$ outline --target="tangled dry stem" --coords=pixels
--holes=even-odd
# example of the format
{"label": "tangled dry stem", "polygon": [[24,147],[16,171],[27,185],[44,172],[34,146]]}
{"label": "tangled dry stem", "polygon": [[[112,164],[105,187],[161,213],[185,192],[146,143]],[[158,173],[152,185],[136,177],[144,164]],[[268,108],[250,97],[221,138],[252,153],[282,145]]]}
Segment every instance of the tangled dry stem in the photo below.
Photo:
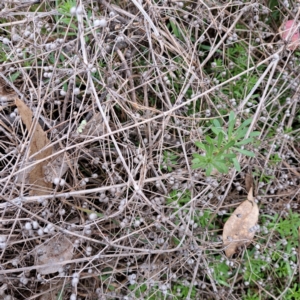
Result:
{"label": "tangled dry stem", "polygon": [[[0,281],[7,288],[3,294],[20,299],[55,299],[43,297],[61,292],[67,300],[72,293],[83,299],[135,299],[141,285],[163,291],[179,281],[188,287],[188,300],[196,286],[196,299],[222,299],[234,293],[236,297],[243,291],[233,288],[241,284],[238,277],[233,277],[228,290],[216,282],[211,271],[215,255],[222,255],[221,231],[195,225],[193,220],[209,209],[214,217],[206,222],[215,224],[221,211],[240,201],[239,193],[235,188],[236,182],[241,182],[248,166],[267,171],[278,179],[264,187],[266,195],[260,198],[266,212],[276,212],[299,199],[296,175],[298,171],[288,162],[272,168],[268,163],[274,146],[280,140],[280,155],[293,154],[293,163],[299,163],[299,154],[294,143],[284,138],[280,132],[269,141],[268,134],[272,129],[276,118],[289,108],[292,113],[280,122],[291,126],[299,109],[298,89],[292,89],[292,103],[281,105],[265,124],[258,123],[258,119],[277,104],[279,96],[292,87],[292,81],[281,84],[282,91],[274,92],[277,87],[276,75],[286,72],[295,82],[300,81],[294,69],[277,58],[287,54],[286,63],[292,56],[276,38],[276,30],[252,21],[258,6],[251,4],[236,4],[225,1],[184,2],[124,1],[118,4],[104,1],[79,1],[82,12],[70,18],[75,26],[66,24],[61,13],[51,0],[39,3],[40,10],[18,10],[18,3],[2,4],[1,21],[3,49],[7,59],[2,65],[1,132],[1,229],[2,242]],[[261,131],[261,148],[256,150],[257,157],[250,161],[240,156],[243,171],[239,174],[233,171],[226,176],[215,174],[215,178],[206,178],[203,170],[191,170],[191,154],[197,152],[193,142],[204,139],[208,121],[215,117],[221,117],[226,122],[223,108],[235,110],[241,120],[247,116],[246,105],[251,95],[258,90],[258,85],[261,90],[261,99],[254,111],[254,118],[251,127]],[[29,146],[32,137],[22,123],[14,103],[16,95],[23,99],[47,134],[53,149],[52,164],[46,166],[52,170],[53,189],[40,196],[28,194],[33,189],[25,179],[37,161],[35,155],[30,155]],[[249,69],[217,83],[209,65],[217,58],[221,58],[230,74],[230,62],[225,54],[229,41],[236,33],[243,39],[249,53]],[[72,258],[56,261],[56,272],[43,275],[38,271],[49,266],[38,264],[38,247],[54,240],[65,240],[74,248]],[[243,75],[253,73],[259,74],[259,82],[236,108],[232,107],[229,96],[223,92]],[[173,190],[182,195],[190,192],[190,201],[179,206],[168,201]],[[280,181],[285,186],[271,197],[281,201],[272,204],[266,198]],[[93,26],[98,19],[106,19],[106,27]],[[180,40],[170,28],[170,21],[178,28]],[[176,163],[166,157],[167,153],[177,153]],[[199,44],[206,45],[208,50],[203,59]],[[261,46],[253,47],[252,39],[261,39]],[[269,64],[264,74],[259,71],[259,66]],[[12,82],[6,79],[17,73],[18,77]],[[79,283],[74,282],[74,273],[79,274]],[[236,24],[242,24],[244,29],[237,32]],[[85,119],[88,125],[80,127]],[[56,157],[60,161],[53,167]]]}

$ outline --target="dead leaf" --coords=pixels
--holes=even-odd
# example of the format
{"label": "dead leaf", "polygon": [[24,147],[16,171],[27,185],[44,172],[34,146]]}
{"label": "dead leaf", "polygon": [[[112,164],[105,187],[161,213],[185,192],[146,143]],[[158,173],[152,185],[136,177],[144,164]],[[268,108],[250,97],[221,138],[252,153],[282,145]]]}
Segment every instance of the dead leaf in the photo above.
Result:
{"label": "dead leaf", "polygon": [[[78,127],[77,132],[83,135],[95,136],[96,137],[100,136],[106,133],[107,131],[103,118],[100,112],[98,112],[93,115],[91,119],[87,122],[83,123]],[[111,131],[116,130],[115,124],[113,122],[109,122],[110,129],[113,130]],[[105,118],[109,121],[109,115]]]}
{"label": "dead leaf", "polygon": [[[27,106],[24,102],[17,98],[15,101],[21,118],[27,129],[32,135],[30,142],[30,155],[40,152],[35,156],[35,160],[40,160],[51,156],[52,152],[52,146],[42,151],[42,149],[50,144],[46,134],[41,127],[38,122],[35,126],[34,130],[31,129],[33,122],[33,115],[31,110]],[[47,193],[52,187],[52,183],[46,182],[45,179],[44,169],[48,162],[48,159],[41,162],[36,164],[35,164],[33,169],[29,172],[29,182],[32,186],[30,193],[30,195],[43,195]]]}
{"label": "dead leaf", "polygon": [[55,178],[62,178],[64,174],[68,171],[69,168],[68,161],[73,165],[75,160],[74,159],[70,159],[69,160],[68,155],[64,155],[64,153],[62,153],[55,157],[49,162],[47,164],[44,168],[45,180],[47,182],[53,182]]}
{"label": "dead leaf", "polygon": [[5,101],[16,100],[14,99],[18,96],[17,95],[14,91],[14,90],[9,87],[4,80],[0,77],[0,97],[3,97],[7,100]]}
{"label": "dead leaf", "polygon": [[249,192],[252,187],[252,192],[254,189],[254,183],[252,175],[252,171],[251,173],[247,173],[245,177],[245,182],[246,190],[249,194]]}
{"label": "dead leaf", "polygon": [[57,272],[64,265],[60,262],[72,260],[73,254],[73,249],[74,247],[72,242],[65,236],[61,234],[57,237],[53,238],[41,246],[37,246],[35,250],[35,266],[39,265],[43,265],[47,264],[49,266],[43,266],[42,268],[38,268],[37,271],[41,274],[49,274]]}
{"label": "dead leaf", "polygon": [[226,222],[224,226],[223,233],[223,244],[225,248],[225,253],[227,257],[231,257],[237,250],[238,247],[249,244],[253,240],[255,233],[255,226],[257,225],[259,213],[259,209],[256,203],[253,198],[252,187],[248,194],[248,199],[240,204],[235,210],[230,217]]}
{"label": "dead leaf", "polygon": [[82,134],[86,135],[95,136],[101,136],[104,132],[105,124],[104,124],[102,116],[100,112],[99,112],[95,114],[94,114],[92,118],[87,123],[83,129],[82,130]]}

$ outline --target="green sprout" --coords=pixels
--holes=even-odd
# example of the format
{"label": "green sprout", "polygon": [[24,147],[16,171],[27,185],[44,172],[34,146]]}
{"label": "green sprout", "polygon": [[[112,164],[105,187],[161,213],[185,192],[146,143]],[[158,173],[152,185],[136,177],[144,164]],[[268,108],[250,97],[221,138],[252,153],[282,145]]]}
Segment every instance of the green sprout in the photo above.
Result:
{"label": "green sprout", "polygon": [[218,119],[213,120],[211,129],[216,138],[212,138],[208,136],[205,137],[205,142],[195,142],[195,145],[199,148],[204,151],[203,155],[193,152],[192,169],[206,169],[206,176],[210,176],[213,170],[215,169],[223,174],[227,174],[232,164],[238,172],[241,170],[237,157],[237,153],[252,157],[256,156],[253,152],[243,149],[244,145],[248,144],[253,142],[253,138],[259,135],[261,133],[256,131],[250,133],[249,138],[244,139],[247,132],[249,124],[252,122],[252,119],[248,119],[235,129],[236,119],[234,112],[230,112],[227,132],[222,127]]}

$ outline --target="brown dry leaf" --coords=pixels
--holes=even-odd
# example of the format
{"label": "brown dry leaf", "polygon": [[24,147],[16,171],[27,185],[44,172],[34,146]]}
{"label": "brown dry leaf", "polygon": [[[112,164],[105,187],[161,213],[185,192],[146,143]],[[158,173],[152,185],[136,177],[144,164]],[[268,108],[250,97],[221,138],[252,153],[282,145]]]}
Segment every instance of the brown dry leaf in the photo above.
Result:
{"label": "brown dry leaf", "polygon": [[68,156],[63,153],[62,153],[50,160],[44,168],[45,181],[50,183],[54,181],[55,178],[62,178],[64,174],[68,171],[69,168],[68,161],[73,165],[74,163],[74,159],[68,159]]}
{"label": "brown dry leaf", "polygon": [[254,189],[254,181],[252,175],[252,173],[247,173],[245,177],[245,182],[246,190],[249,194],[250,189],[252,188],[253,191]]}
{"label": "brown dry leaf", "polygon": [[[51,190],[52,186],[52,182],[46,182],[45,179],[44,169],[48,162],[48,159],[41,162],[36,164],[35,164],[33,169],[30,170],[29,177],[29,182],[32,186],[30,193],[30,195],[42,195],[47,194],[47,191]],[[36,156],[35,155],[35,160],[43,159],[51,156],[52,152],[52,146],[42,151],[41,150],[50,144],[46,134],[38,123],[37,123],[34,130],[32,132],[32,136],[30,144],[30,155],[32,155],[40,151]],[[15,102],[18,108],[21,118],[27,129],[30,132],[33,122],[33,115],[31,110],[27,106],[24,102],[17,98]]]}
{"label": "brown dry leaf", "polygon": [[[107,132],[107,129],[103,120],[103,118],[100,112],[96,113],[92,116],[92,118],[81,128],[80,126],[77,130],[77,133],[84,134],[82,135],[87,135],[97,137],[102,135]],[[111,130],[115,130],[116,128],[114,123],[110,122],[109,123],[109,127],[110,125]],[[109,121],[109,118],[107,115],[106,119]]]}
{"label": "brown dry leaf", "polygon": [[249,244],[253,240],[255,233],[255,227],[258,221],[259,209],[253,198],[252,189],[251,187],[248,195],[248,199],[240,204],[235,210],[230,217],[226,222],[224,226],[223,233],[223,244],[225,248],[225,253],[227,257],[231,257],[237,250],[238,247]]}
{"label": "brown dry leaf", "polygon": [[86,135],[95,136],[101,136],[104,132],[105,124],[104,124],[102,116],[100,112],[98,112],[92,117],[90,121],[88,121],[82,131],[82,134]]}
{"label": "brown dry leaf", "polygon": [[72,242],[65,236],[61,234],[57,237],[56,237],[45,243],[41,246],[37,246],[35,250],[35,266],[48,264],[36,270],[41,274],[49,274],[57,272],[64,264],[58,264],[59,262],[68,261],[72,259],[73,255],[73,251],[74,247]]}
{"label": "brown dry leaf", "polygon": [[17,95],[11,88],[7,86],[6,82],[0,77],[0,97],[4,97],[8,100],[14,100],[17,96]]}

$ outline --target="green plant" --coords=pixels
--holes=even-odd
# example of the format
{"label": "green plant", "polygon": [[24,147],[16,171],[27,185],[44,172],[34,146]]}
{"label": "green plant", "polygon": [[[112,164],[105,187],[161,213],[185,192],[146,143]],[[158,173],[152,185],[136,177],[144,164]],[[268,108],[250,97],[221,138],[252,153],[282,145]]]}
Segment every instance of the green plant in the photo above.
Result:
{"label": "green plant", "polygon": [[254,174],[252,175],[259,178],[259,182],[267,183],[268,184],[272,183],[275,178],[273,175],[268,175],[259,171],[260,170],[256,170],[252,173]]}
{"label": "green plant", "polygon": [[172,152],[168,151],[164,151],[163,154],[163,166],[160,168],[166,168],[170,173],[173,169],[173,168],[177,163],[178,155],[177,155]]}
{"label": "green plant", "polygon": [[[283,299],[297,299],[300,292],[298,280],[298,276],[295,276],[295,268],[297,268],[297,254],[296,249],[298,246],[298,229],[300,225],[299,214],[290,212],[288,216],[284,217],[279,217],[278,213],[273,216],[266,215],[262,216],[262,227],[268,230],[264,233],[269,237],[270,232],[273,232],[273,237],[276,238],[276,242],[268,247],[260,248],[261,247],[246,250],[244,263],[242,264],[243,274],[243,279],[249,288],[253,292],[252,287],[256,287],[259,284],[263,285],[265,289],[271,290],[274,286],[274,282],[277,282],[276,288],[272,290],[273,295],[281,295],[282,291],[290,284],[290,287],[287,289]],[[259,245],[265,245],[266,240],[264,239],[262,234],[257,243]],[[256,299],[251,297],[249,292],[243,299]],[[264,299],[268,298],[260,298]]]}
{"label": "green plant", "polygon": [[[144,284],[139,284],[137,283],[129,285],[128,289],[133,292],[136,298],[136,299],[157,300],[163,300],[167,298],[168,296],[175,300],[185,300],[187,297],[189,293],[190,287],[185,285],[182,281],[178,281],[173,284],[171,288],[169,288],[163,292],[161,291],[157,285],[155,285],[151,288],[147,288],[147,285],[143,283]],[[190,295],[191,299],[196,299],[196,291],[195,287],[192,287],[191,293]]]}
{"label": "green plant", "polygon": [[249,138],[243,139],[248,130],[248,125],[251,123],[252,119],[248,119],[235,129],[236,119],[234,112],[230,112],[227,131],[224,130],[219,120],[215,119],[212,123],[211,129],[216,138],[211,138],[208,134],[205,138],[206,142],[204,143],[198,141],[194,144],[199,148],[205,152],[201,155],[197,153],[193,153],[192,168],[195,169],[201,168],[206,170],[206,176],[210,176],[214,169],[224,174],[228,173],[230,167],[233,165],[237,171],[241,170],[237,157],[237,153],[239,153],[252,157],[256,156],[253,152],[243,149],[243,146],[253,142],[253,138],[261,133],[255,131],[250,133]]}
{"label": "green plant", "polygon": [[0,53],[0,62],[3,63],[1,62],[5,62],[7,61],[7,57],[6,52],[10,51],[9,50],[9,49],[6,44],[5,46],[3,43],[0,43],[0,46],[2,50]]}
{"label": "green plant", "polygon": [[71,16],[70,12],[71,8],[76,6],[76,1],[72,0],[69,0],[60,2],[57,3],[58,7],[58,12],[62,14],[63,15],[67,15]]}
{"label": "green plant", "polygon": [[175,20],[171,20],[170,18],[168,26],[169,29],[179,40],[184,41],[184,40],[181,30],[182,32],[182,30]]}
{"label": "green plant", "polygon": [[213,276],[216,281],[217,282],[222,285],[225,286],[229,287],[230,285],[227,280],[231,277],[230,273],[230,269],[229,265],[225,261],[221,261],[221,256],[217,255],[215,263],[210,267],[213,269]]}
{"label": "green plant", "polygon": [[18,72],[20,71],[16,72],[12,74],[10,74],[9,79],[12,83],[13,82],[20,76],[20,72]]}
{"label": "green plant", "polygon": [[241,299],[246,300],[259,300],[261,299],[258,294],[259,293],[251,290],[247,290],[247,295],[246,295]]}
{"label": "green plant", "polygon": [[[190,289],[190,287],[185,285],[181,282],[176,282],[176,283],[172,288],[173,295],[175,296],[174,299],[187,299],[188,294]],[[196,290],[194,286],[191,291],[190,298],[192,299],[196,299]]]}
{"label": "green plant", "polygon": [[167,198],[167,204],[170,205],[170,204],[174,205],[178,205],[178,207],[181,207],[188,203],[191,199],[191,192],[188,190],[182,192],[178,190],[173,190],[169,195]]}
{"label": "green plant", "polygon": [[289,300],[300,299],[300,285],[299,283],[295,283],[293,286],[293,287],[288,288],[288,289],[285,295],[284,294],[284,299]]}
{"label": "green plant", "polygon": [[[245,260],[245,270],[243,277],[245,282],[248,284],[252,283],[253,281],[257,281],[264,280],[266,277],[267,272],[269,272],[269,264],[265,261],[259,257],[256,257],[254,254],[255,250],[251,250],[253,251],[247,251],[247,255],[246,256],[247,260]],[[262,254],[265,256],[268,254],[264,253]]]}
{"label": "green plant", "polygon": [[[106,287],[109,291],[113,291],[115,290],[115,286],[110,284],[111,278],[111,274],[104,274],[106,275],[99,276],[99,278],[101,281],[101,282],[105,283]],[[108,268],[104,270],[107,272],[112,271]]]}
{"label": "green plant", "polygon": [[63,289],[58,292],[56,300],[63,300],[63,295],[64,289]]}
{"label": "green plant", "polygon": [[[62,15],[60,17],[56,15],[57,29],[57,33],[62,34],[68,36],[75,36],[77,33],[78,27],[76,23],[74,23],[74,19],[71,14],[70,10],[74,7],[76,7],[76,1],[71,0],[67,0],[60,3],[59,2],[58,9],[58,13]],[[74,30],[72,31],[69,29],[66,33],[66,26],[71,28]]]}
{"label": "green plant", "polygon": [[287,218],[283,219],[280,219],[280,222],[271,223],[267,226],[272,226],[280,234],[282,238],[286,238],[289,237],[289,242],[290,242],[295,246],[297,246],[298,242],[298,229],[300,226],[300,221],[299,214],[290,212],[290,213]]}

